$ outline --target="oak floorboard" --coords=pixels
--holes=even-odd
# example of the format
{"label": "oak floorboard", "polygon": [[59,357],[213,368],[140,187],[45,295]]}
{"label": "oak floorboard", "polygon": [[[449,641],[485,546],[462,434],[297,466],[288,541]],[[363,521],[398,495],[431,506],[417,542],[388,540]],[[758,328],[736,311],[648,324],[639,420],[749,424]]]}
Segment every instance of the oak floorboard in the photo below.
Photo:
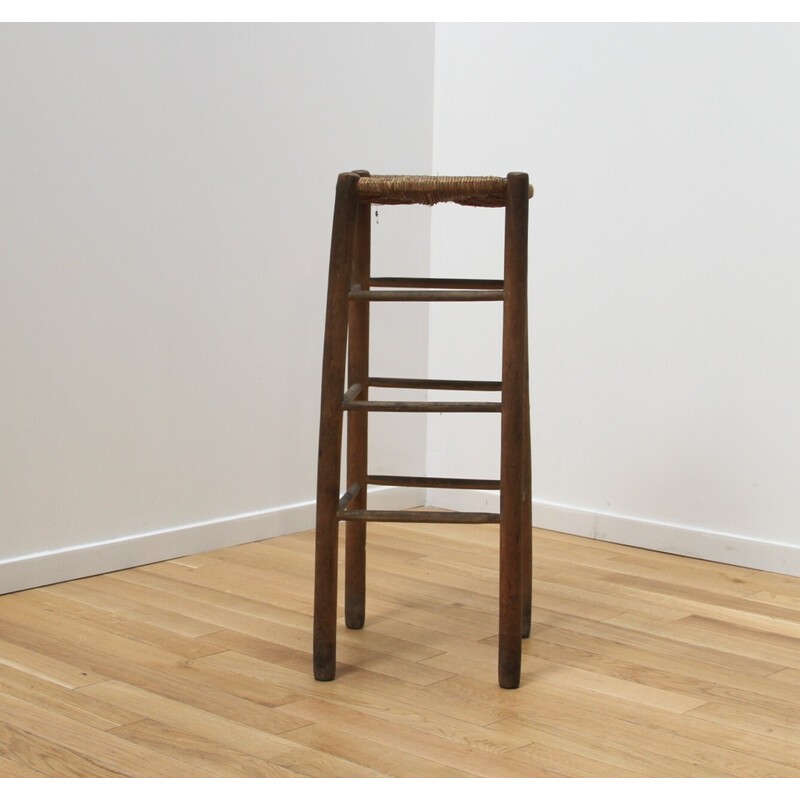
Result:
{"label": "oak floorboard", "polygon": [[[760,653],[755,650],[747,654],[735,655],[724,649],[715,647],[713,642],[704,641],[697,637],[688,636],[678,625],[685,617],[666,622],[643,616],[633,610],[591,625],[593,630],[610,641],[623,646],[632,645],[653,649],[656,653],[703,662],[715,667],[733,669],[749,675],[767,676],[782,668],[780,664],[760,657]],[[562,615],[557,617],[551,616],[544,624],[577,632],[591,632],[584,622],[577,617]]]}
{"label": "oak floorboard", "polygon": [[601,637],[553,627],[537,626],[533,629],[531,638],[526,644],[526,652],[551,661],[589,668],[622,677],[629,674],[637,680],[653,680],[663,688],[677,688],[700,699],[715,700],[726,696],[752,700],[759,697],[781,701],[789,709],[800,703],[800,685],[792,686],[791,668],[761,677],[742,672],[734,666],[714,665],[702,660],[659,653],[643,647],[628,646],[624,659],[619,659],[619,646]]}
{"label": "oak floorboard", "polygon": [[659,621],[670,621],[694,615],[710,617],[721,621],[754,626],[760,631],[770,631],[800,637],[800,615],[795,611],[785,608],[780,609],[747,596],[703,592],[695,587],[688,587],[682,592],[674,592],[673,588],[663,594],[652,590],[652,583],[647,584],[647,589],[605,576],[595,570],[583,570],[551,574],[546,580],[535,582],[539,592],[580,597],[606,597],[606,604],[617,609],[619,613],[625,613],[630,609],[631,601],[636,600],[636,613]]}
{"label": "oak floorboard", "polygon": [[286,733],[285,738],[322,752],[348,760],[391,776],[400,775],[407,778],[467,778],[472,776],[462,770],[446,766],[424,757],[407,753],[381,742],[376,742],[368,736],[359,736],[349,732],[345,734],[335,727],[317,723]]}
{"label": "oak floorboard", "polygon": [[646,578],[663,579],[665,572],[669,574],[673,584],[688,589],[692,588],[709,590],[734,597],[743,597],[752,593],[753,587],[752,580],[757,571],[739,567],[732,567],[714,562],[685,558],[655,551],[646,551],[629,548],[632,552],[623,553],[606,562],[609,571]]}
{"label": "oak floorboard", "polygon": [[[107,682],[77,690],[131,710],[146,707],[149,719],[164,726],[173,727],[183,735],[205,739],[220,746],[270,763],[308,777],[379,777],[374,771],[336,757],[317,752],[282,737],[168,698],[116,682]],[[308,724],[302,716],[286,711],[284,717],[298,719],[295,728]],[[281,708],[292,709],[294,703]]]}
{"label": "oak floorboard", "polygon": [[39,708],[46,709],[101,730],[106,730],[115,726],[140,719],[140,715],[127,712],[99,701],[88,702],[73,691],[60,685],[25,672],[0,665],[0,691],[6,695],[35,703]]}
{"label": "oak floorboard", "polygon": [[[28,631],[0,623],[0,636],[17,637],[21,641],[28,642],[31,647],[56,655],[73,664],[84,664],[89,669],[110,679],[142,689],[146,688],[166,698],[175,699],[188,705],[240,719],[257,728],[271,732],[281,732],[296,726],[297,721],[274,709],[249,702],[228,692],[217,690],[198,680],[193,680],[194,674],[186,670],[184,663],[162,665],[162,669],[154,669],[144,664],[137,664],[124,657],[116,657],[51,635]],[[101,685],[95,682],[87,686]],[[86,706],[94,707],[94,701]]]}
{"label": "oak floorboard", "polygon": [[159,668],[179,663],[184,659],[180,655],[117,633],[110,632],[86,620],[70,618],[68,614],[62,614],[42,606],[41,595],[34,594],[39,590],[33,590],[31,597],[24,593],[2,598],[0,605],[0,625],[6,623],[22,630],[29,630],[50,636],[55,639],[71,642],[94,652],[125,659],[132,663]]}
{"label": "oak floorboard", "polygon": [[695,648],[713,651],[728,659],[729,663],[746,668],[747,664],[761,664],[766,675],[785,667],[797,668],[800,664],[800,648],[770,644],[764,644],[750,640],[744,635],[744,626],[732,626],[739,629],[735,634],[730,626],[716,624],[712,619],[689,615],[668,623],[660,623],[650,619],[646,619],[634,613],[627,613],[614,618],[614,624],[640,630],[646,630],[666,638],[671,638]]}
{"label": "oak floorboard", "polygon": [[[85,777],[96,776],[100,773],[122,777],[136,777],[144,771],[151,777],[209,777],[210,773],[200,768],[187,766],[169,756],[119,739],[108,730],[103,731],[15,697],[0,694],[0,728],[6,731],[6,737],[20,731],[26,738],[26,752],[37,770],[43,756],[50,763],[49,776],[65,777],[65,768],[71,777]],[[7,750],[6,757],[14,756],[13,751]],[[138,709],[127,709],[136,715]],[[106,684],[93,684],[92,689]],[[35,746],[37,740],[44,743]]]}
{"label": "oak floorboard", "polygon": [[633,591],[637,596],[656,599],[659,603],[663,602],[672,603],[690,613],[702,613],[710,608],[716,614],[725,613],[727,618],[734,616],[745,618],[754,617],[764,622],[773,617],[789,623],[800,623],[800,610],[770,606],[747,597],[736,596],[700,587],[682,587],[664,579],[644,578],[637,575],[608,575],[602,582],[613,592],[613,587],[626,588]]}
{"label": "oak floorboard", "polygon": [[0,777],[484,777],[800,777],[800,579],[534,529],[533,634],[524,641],[521,688],[510,692],[497,687],[497,525],[369,524],[367,551],[367,618],[362,631],[344,628],[340,580],[337,673],[334,682],[315,682],[311,668],[314,532],[307,531],[0,597]]}
{"label": "oak floorboard", "polygon": [[[135,592],[120,593],[120,586],[131,586],[113,581],[113,576],[95,576],[91,578],[44,587],[40,590],[46,594],[67,598],[85,604],[99,611],[116,615],[127,621],[156,627],[179,638],[184,637],[189,638],[202,636],[218,631],[219,627],[176,613],[171,609],[154,603],[152,595],[146,591],[142,591],[138,600],[135,596]],[[104,583],[105,578],[110,579]],[[158,611],[154,613],[156,606]]]}
{"label": "oak floorboard", "polygon": [[[204,656],[216,651],[214,647],[198,637],[211,631],[196,632],[188,636],[163,628],[158,622],[162,616],[161,610],[156,614],[151,608],[150,619],[144,623],[133,616],[103,609],[94,604],[68,597],[63,593],[54,593],[50,587],[45,587],[30,599],[28,608],[40,609],[65,626],[73,627],[77,621],[82,629],[93,634],[93,643],[99,643],[101,635],[120,636],[139,645],[150,646],[180,659],[189,659]],[[109,637],[109,644],[117,653],[121,648],[117,648],[115,640]]]}
{"label": "oak floorboard", "polygon": [[289,705],[285,709],[294,715],[304,717],[310,721],[329,725],[345,734],[353,734],[387,744],[410,754],[431,759],[444,766],[462,770],[476,777],[562,777],[554,770],[529,767],[500,754],[484,752],[461,742],[450,741],[432,733],[417,730],[399,723],[378,718],[371,714],[331,702],[309,698]]}
{"label": "oak floorboard", "polygon": [[771,680],[778,681],[784,684],[789,684],[800,687],[800,670],[791,668],[784,668],[769,676]]}
{"label": "oak floorboard", "polygon": [[200,735],[149,719],[145,719],[116,728],[112,733],[117,737],[155,751],[167,753],[178,761],[200,768],[217,777],[272,778],[303,777],[300,773],[262,758],[230,748],[223,742],[211,740]]}
{"label": "oak floorboard", "polygon": [[794,747],[796,763],[800,764],[800,714],[790,715],[780,711],[776,714],[775,708],[766,709],[759,705],[753,705],[741,702],[734,704],[723,702],[711,703],[711,702],[690,711],[691,716],[710,721],[729,727],[774,738],[781,742],[790,742]]}
{"label": "oak floorboard", "polygon": [[[43,773],[29,766],[24,763],[25,759],[19,757],[16,753],[10,759],[0,754],[0,778],[8,778],[12,779],[19,778],[41,778],[46,777]],[[33,753],[34,757],[38,758],[40,753]]]}
{"label": "oak floorboard", "polygon": [[[91,673],[82,667],[66,663],[61,659],[15,643],[5,636],[0,635],[0,664],[17,670],[26,675],[37,677],[52,683],[69,688],[87,685],[104,680],[103,676]],[[22,641],[27,641],[23,636]]]}
{"label": "oak floorboard", "polygon": [[11,763],[29,771],[29,776],[65,778],[113,778],[126,777],[125,773],[98,762],[89,757],[75,752],[51,740],[8,723],[0,724],[0,753],[5,756],[0,762],[0,777],[13,777],[13,771],[4,772],[4,767]]}
{"label": "oak floorboard", "polygon": [[[670,769],[685,774],[685,767],[680,767],[681,762],[688,761],[692,769],[700,762],[708,776],[713,770],[738,777],[800,777],[800,759],[795,745],[787,741],[780,742],[751,730],[730,728],[695,712],[676,714],[629,703],[622,703],[601,695],[553,687],[533,705],[514,715],[493,724],[493,728],[524,737],[528,728],[561,737],[563,747],[574,747],[579,752],[633,769],[640,769],[639,752],[648,753],[647,758],[668,756]],[[608,744],[613,744],[614,755],[602,755]],[[580,707],[573,701],[576,696],[581,700]]]}

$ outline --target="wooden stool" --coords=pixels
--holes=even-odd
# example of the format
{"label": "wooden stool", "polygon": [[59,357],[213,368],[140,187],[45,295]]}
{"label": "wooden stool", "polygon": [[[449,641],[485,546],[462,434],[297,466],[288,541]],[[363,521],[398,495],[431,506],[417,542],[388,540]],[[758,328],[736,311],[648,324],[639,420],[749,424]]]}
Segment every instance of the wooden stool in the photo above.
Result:
{"label": "wooden stool", "polygon": [[[317,496],[313,665],[316,680],[331,680],[335,676],[339,521],[346,521],[345,619],[348,629],[364,626],[366,523],[372,521],[466,523],[499,523],[500,546],[498,681],[502,688],[517,688],[520,682],[521,639],[530,633],[531,599],[531,487],[527,309],[527,262],[528,206],[532,191],[526,173],[509,173],[507,177],[370,176],[366,171],[340,173],[337,183],[332,232],[323,361]],[[503,303],[502,376],[501,382],[380,378],[369,376],[369,304],[384,301],[498,301]],[[371,204],[432,204],[451,201],[462,205],[505,208],[504,280],[380,278],[370,276]],[[482,480],[370,475],[367,468],[367,416],[369,412],[460,412],[501,413],[501,480]],[[368,511],[366,486],[370,484],[445,488],[500,489],[500,514],[438,511]],[[377,402],[368,400],[369,387],[448,389],[501,392],[501,402]],[[340,498],[343,413],[347,411],[347,491]]]}

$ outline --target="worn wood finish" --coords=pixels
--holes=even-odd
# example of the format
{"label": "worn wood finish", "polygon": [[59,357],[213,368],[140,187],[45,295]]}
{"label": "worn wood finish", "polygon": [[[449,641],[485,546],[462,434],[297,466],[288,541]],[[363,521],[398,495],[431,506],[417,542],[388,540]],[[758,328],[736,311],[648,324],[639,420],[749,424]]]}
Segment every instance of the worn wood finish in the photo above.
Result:
{"label": "worn wood finish", "polygon": [[429,278],[411,277],[372,277],[369,285],[375,287],[391,288],[444,289],[472,289],[503,290],[503,281],[494,279]]}
{"label": "worn wood finish", "polygon": [[530,495],[530,485],[526,491],[522,484],[525,473],[525,393],[523,385],[527,375],[525,364],[526,348],[523,340],[526,335],[527,269],[528,176],[523,173],[511,173],[508,177],[508,195],[506,208],[504,272],[505,294],[503,321],[503,351],[502,362],[503,408],[501,434],[501,477],[499,644],[498,681],[502,688],[516,688],[520,681],[523,590],[523,504]]}
{"label": "worn wood finish", "polygon": [[355,248],[356,221],[358,213],[357,173],[344,173],[338,177],[334,210],[323,356],[316,510],[316,543],[314,639],[314,675],[319,680],[332,680],[335,674],[336,654],[336,609],[338,558],[338,512],[342,430],[341,398],[344,390],[348,317],[347,288],[350,282]]}
{"label": "worn wood finish", "polygon": [[[363,627],[365,616],[366,520],[351,519],[346,522],[345,601],[345,621],[348,628],[357,629]],[[348,348],[348,380],[351,385],[359,384],[364,387],[358,395],[360,402],[368,402],[370,307],[368,303],[358,303],[351,306],[349,313]],[[357,483],[364,487],[367,483],[368,429],[368,413],[362,406],[362,410],[354,409],[348,414],[347,475],[348,484]],[[356,224],[356,244],[351,283],[370,288],[371,231],[370,202],[360,202]],[[366,510],[367,494],[364,490],[348,505],[351,510]],[[353,401],[345,397],[343,408],[348,409]],[[363,177],[369,173],[358,172]]]}
{"label": "worn wood finish", "polygon": [[356,383],[349,386],[343,397],[343,402],[348,402],[353,400],[362,394],[365,387],[361,383]]}
{"label": "worn wood finish", "polygon": [[[528,384],[527,265],[528,198],[533,194],[526,173],[511,173],[505,178],[459,178],[427,176],[372,176],[362,172],[339,176],[355,186],[356,199],[347,199],[348,245],[336,220],[344,220],[344,202],[337,193],[329,284],[329,319],[335,320],[333,333],[326,328],[326,361],[323,379],[323,406],[330,416],[321,415],[320,474],[325,474],[326,493],[338,478],[343,411],[348,413],[347,482],[352,488],[342,496],[336,509],[327,499],[321,512],[318,499],[317,537],[324,565],[317,565],[316,613],[322,614],[336,588],[332,565],[336,520],[346,521],[345,623],[349,629],[365,626],[366,524],[372,522],[500,523],[500,564],[498,682],[505,689],[519,686],[522,638],[529,636],[532,568],[530,489],[530,416]],[[502,381],[369,377],[369,306],[373,301],[503,301]],[[395,277],[370,277],[371,203],[440,203],[505,207],[504,275],[502,280]],[[370,481],[367,465],[368,412],[417,413],[502,413],[500,480],[380,476]],[[375,511],[367,509],[366,485],[393,481],[395,485],[500,490],[501,513]],[[383,388],[502,392],[500,402],[369,399],[369,387]],[[335,627],[328,612],[315,626],[319,646],[315,651],[315,675],[329,681],[335,672]],[[342,352],[330,365],[329,341],[344,350],[347,340],[348,390],[341,396]],[[349,270],[349,289],[342,284],[342,274]],[[341,323],[341,307],[345,307],[345,323]],[[332,441],[323,447],[325,436]]]}
{"label": "worn wood finish", "polygon": [[500,490],[500,481],[488,479],[454,478],[419,476],[375,475],[367,475],[367,483],[375,485],[404,486],[435,488],[450,488],[496,490]]}
{"label": "worn wood finish", "polygon": [[504,300],[504,290],[439,290],[435,289],[425,290],[374,290],[354,289],[349,292],[349,299],[359,301],[382,302],[476,302],[495,302]]}
{"label": "worn wood finish", "polygon": [[339,511],[343,511],[347,506],[351,504],[354,499],[360,495],[362,487],[360,483],[352,483],[340,499],[338,509]]}
{"label": "worn wood finish", "polygon": [[343,402],[343,409],[350,411],[365,411],[411,413],[447,412],[452,413],[500,413],[503,405],[499,402],[472,402],[424,401],[367,401],[357,400]]}
{"label": "worn wood finish", "polygon": [[529,357],[529,336],[527,290],[527,279],[526,281],[526,302],[522,312],[524,319],[524,326],[523,342],[524,346],[523,363],[523,409],[522,468],[521,472],[522,492],[521,530],[522,608],[521,634],[523,638],[529,638],[531,630],[532,598],[532,564],[533,560],[532,537],[532,465],[530,386]]}
{"label": "worn wood finish", "polygon": [[470,391],[489,392],[501,391],[502,383],[498,381],[455,380],[439,379],[420,379],[377,377],[370,376],[369,381],[370,386],[381,388],[392,388],[415,389]]}
{"label": "worn wood finish", "polygon": [[0,777],[483,777],[800,778],[799,579],[538,530],[533,532],[536,553],[533,636],[523,643],[523,676],[519,690],[507,693],[496,686],[497,526],[374,523],[370,525],[369,617],[363,631],[342,630],[339,646],[340,674],[335,682],[316,683],[308,668],[312,647],[313,530],[0,597]]}
{"label": "worn wood finish", "polygon": [[338,518],[342,520],[357,520],[383,522],[455,523],[476,524],[496,523],[500,521],[500,514],[484,512],[432,511],[400,510],[346,510],[338,513]]}

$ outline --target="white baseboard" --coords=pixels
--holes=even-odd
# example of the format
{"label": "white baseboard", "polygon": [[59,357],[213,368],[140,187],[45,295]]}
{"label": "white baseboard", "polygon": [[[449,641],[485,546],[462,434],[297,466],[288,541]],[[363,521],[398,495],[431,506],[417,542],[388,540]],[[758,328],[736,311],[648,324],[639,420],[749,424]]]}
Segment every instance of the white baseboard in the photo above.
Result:
{"label": "white baseboard", "polygon": [[[119,570],[311,529],[315,523],[315,501],[302,503],[167,529],[142,533],[86,545],[30,554],[0,562],[0,594],[17,591]],[[381,488],[369,492],[371,508],[406,508],[425,505],[425,490],[409,488]]]}
{"label": "white baseboard", "polygon": [[[738,566],[796,576],[800,576],[800,546],[780,542],[760,540],[724,532],[706,530],[667,524],[564,506],[533,500],[533,525],[539,528],[652,550]],[[495,491],[431,490],[428,496],[428,505],[462,511],[499,511],[499,493]]]}
{"label": "white baseboard", "polygon": [[[168,529],[150,532],[58,550],[30,554],[0,562],[0,594],[12,592],[113,571],[311,529],[314,525],[314,501]],[[636,547],[800,577],[800,547],[782,542],[764,541],[726,533],[658,523],[533,500],[533,522],[535,527]],[[370,508],[408,508],[425,505],[464,511],[499,512],[499,493],[494,491],[428,490],[395,487],[370,490]]]}
{"label": "white baseboard", "polygon": [[785,542],[767,541],[729,533],[691,528],[604,514],[595,514],[595,539],[613,542],[721,563],[795,576],[800,576],[800,547]]}

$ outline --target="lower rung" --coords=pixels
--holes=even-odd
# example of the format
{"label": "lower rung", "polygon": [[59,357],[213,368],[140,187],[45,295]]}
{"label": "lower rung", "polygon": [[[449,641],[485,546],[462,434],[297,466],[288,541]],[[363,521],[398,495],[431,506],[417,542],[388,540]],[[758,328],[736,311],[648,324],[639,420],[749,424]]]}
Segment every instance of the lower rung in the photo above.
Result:
{"label": "lower rung", "polygon": [[353,511],[339,511],[338,520],[362,521],[367,522],[440,523],[488,524],[500,522],[500,514],[494,513],[474,512],[436,511],[390,510],[357,510]]}
{"label": "lower rung", "polygon": [[[409,389],[451,390],[491,392],[502,390],[502,383],[498,381],[455,380],[378,377],[369,376],[367,384],[371,387]],[[356,398],[357,392],[351,397],[346,397],[348,401]]]}
{"label": "lower rung", "polygon": [[431,302],[435,301],[446,302],[458,301],[462,302],[503,301],[505,296],[503,290],[448,290],[444,289],[412,290],[399,289],[395,290],[374,290],[352,289],[348,295],[349,300],[380,302],[403,301],[416,301]]}

